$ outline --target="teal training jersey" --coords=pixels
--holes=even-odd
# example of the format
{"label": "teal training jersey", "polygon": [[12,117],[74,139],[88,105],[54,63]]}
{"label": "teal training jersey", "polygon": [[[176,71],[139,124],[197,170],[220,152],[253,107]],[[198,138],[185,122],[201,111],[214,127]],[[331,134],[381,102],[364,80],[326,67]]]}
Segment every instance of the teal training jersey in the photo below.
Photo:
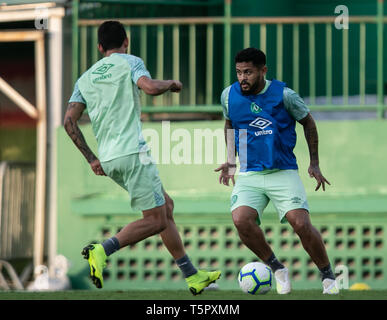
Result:
{"label": "teal training jersey", "polygon": [[140,106],[140,91],[136,84],[138,79],[142,76],[146,76],[150,78],[150,74],[146,69],[141,59],[131,55],[114,53],[107,57],[103,58],[96,63],[79,78],[75,86],[73,94],[68,102],[80,102],[85,104],[91,121],[92,128],[98,144],[98,154],[100,161],[107,161],[135,153],[142,152],[149,150],[142,135],[142,127],[140,117],[141,113]]}

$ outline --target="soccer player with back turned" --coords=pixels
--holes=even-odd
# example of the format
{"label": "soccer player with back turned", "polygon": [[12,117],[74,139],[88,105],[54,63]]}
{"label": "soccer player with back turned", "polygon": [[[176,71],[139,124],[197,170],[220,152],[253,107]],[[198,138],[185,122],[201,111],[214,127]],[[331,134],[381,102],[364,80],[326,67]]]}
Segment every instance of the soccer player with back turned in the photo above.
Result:
{"label": "soccer player with back turned", "polygon": [[[99,288],[103,288],[103,272],[107,257],[123,247],[133,244],[159,233],[163,242],[181,270],[191,292],[195,295],[200,293],[210,284],[216,281],[220,276],[220,271],[209,272],[195,269],[186,253],[173,218],[173,201],[164,190],[157,170],[141,131],[139,89],[150,95],[156,96],[168,91],[181,92],[182,84],[176,80],[153,80],[140,58],[127,54],[128,40],[123,25],[116,21],[106,21],[98,28],[98,48],[104,57],[87,70],[77,81],[66,112],[64,122],[65,130],[86,159],[96,175],[107,175],[123,188],[128,191],[132,208],[142,210],[143,218],[130,223],[114,236],[100,244],[94,243],[84,248],[82,253],[89,263],[93,283]],[[77,123],[86,107],[98,145],[98,159],[88,146]]]}
{"label": "soccer player with back turned", "polygon": [[[298,174],[296,158],[293,152],[296,142],[295,124],[297,120],[303,127],[310,155],[309,175],[317,180],[316,192],[321,186],[325,192],[325,183],[329,184],[320,171],[318,152],[318,137],[315,122],[304,102],[297,93],[290,89],[282,82],[274,79],[270,81],[265,79],[267,70],[265,54],[260,50],[253,48],[248,48],[239,52],[235,57],[236,69],[238,81],[224,89],[221,98],[225,120],[225,135],[232,138],[227,139],[229,151],[233,149],[231,145],[235,143],[235,149],[238,153],[240,164],[240,172],[231,196],[231,208],[233,221],[242,242],[273,270],[276,281],[276,289],[279,294],[288,294],[291,290],[288,269],[279,262],[265,239],[263,231],[259,227],[264,210],[271,199],[282,223],[288,221],[300,238],[302,245],[321,272],[323,293],[328,294],[337,294],[339,290],[333,274],[323,241],[319,233],[311,224],[306,194],[301,180]],[[214,170],[221,172],[219,182],[229,186],[230,178],[234,183],[235,165],[235,154],[229,152],[228,162]]]}

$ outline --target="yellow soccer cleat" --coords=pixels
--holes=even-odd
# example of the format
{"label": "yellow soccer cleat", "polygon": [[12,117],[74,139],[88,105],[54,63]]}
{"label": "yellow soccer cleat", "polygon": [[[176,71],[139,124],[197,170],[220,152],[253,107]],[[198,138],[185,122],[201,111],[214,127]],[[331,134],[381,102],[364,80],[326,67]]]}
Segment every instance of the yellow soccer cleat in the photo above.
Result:
{"label": "yellow soccer cleat", "polygon": [[101,244],[90,244],[82,250],[82,254],[88,261],[90,268],[90,276],[92,280],[94,285],[98,288],[103,288],[103,270],[106,266],[106,261],[107,255],[106,257],[105,251]]}
{"label": "yellow soccer cleat", "polygon": [[203,270],[198,270],[198,272],[193,275],[190,276],[185,279],[189,288],[189,289],[193,295],[197,295],[201,293],[202,293],[202,291],[212,283],[219,279],[221,275],[221,271],[214,271],[210,272]]}

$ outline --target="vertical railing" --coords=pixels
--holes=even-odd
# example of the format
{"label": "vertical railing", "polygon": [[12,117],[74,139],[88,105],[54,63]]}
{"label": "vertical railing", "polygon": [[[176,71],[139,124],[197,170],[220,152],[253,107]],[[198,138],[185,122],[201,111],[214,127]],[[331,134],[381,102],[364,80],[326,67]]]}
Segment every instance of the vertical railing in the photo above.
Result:
{"label": "vertical railing", "polygon": [[276,78],[279,79],[283,79],[283,25],[278,23],[277,28],[277,32],[276,36],[277,40],[276,47],[277,45],[276,66]]}
{"label": "vertical railing", "polygon": [[224,87],[228,86],[230,84],[231,76],[231,31],[232,27],[231,16],[231,0],[225,0],[224,11],[224,40],[223,38],[224,44],[224,59],[223,63],[224,65],[224,72],[223,81]]}
{"label": "vertical railing", "polygon": [[[157,62],[156,75],[157,79],[164,79],[164,29],[163,25],[158,25],[157,28]],[[156,105],[162,105],[163,103],[163,96],[161,95],[156,97]]]}
{"label": "vertical railing", "polygon": [[315,104],[316,92],[316,73],[315,66],[316,68],[315,49],[315,26],[313,23],[309,23],[308,26],[309,48],[309,90],[310,104],[313,105]]}
{"label": "vertical railing", "polygon": [[366,89],[365,91],[366,85],[365,87],[366,79],[366,25],[363,21],[361,24],[360,22],[360,33],[359,46],[360,50],[359,55],[359,88],[360,100],[360,104],[365,104],[365,99]]}
{"label": "vertical railing", "polygon": [[299,72],[296,72],[296,70],[299,70],[299,64],[300,60],[299,55],[299,44],[300,46],[299,39],[299,24],[295,24],[293,27],[293,34],[292,32],[293,40],[293,67],[292,71],[293,77],[293,89],[297,92],[299,92]]}
{"label": "vertical railing", "polygon": [[343,82],[342,87],[343,85],[343,103],[344,105],[348,105],[349,90],[349,78],[348,61],[349,57],[348,50],[348,29],[343,29],[342,32],[342,38],[343,36],[342,43],[342,66]]}
{"label": "vertical railing", "polygon": [[244,36],[243,47],[246,48],[250,47],[250,36],[251,38],[250,31],[250,24],[244,24],[244,28],[243,35]]}
{"label": "vertical railing", "polygon": [[206,98],[205,102],[207,105],[211,105],[213,100],[213,81],[214,71],[213,73],[214,65],[214,25],[212,24],[208,24],[206,30],[207,34],[206,35],[207,39],[206,48],[206,63],[207,79],[210,79],[209,80],[206,87]]}
{"label": "vertical railing", "polygon": [[332,91],[333,87],[332,82],[332,26],[329,22],[326,25],[326,77],[326,103],[328,104],[332,104]]}
{"label": "vertical railing", "polygon": [[72,80],[73,84],[75,83],[79,75],[78,65],[79,49],[78,45],[79,43],[79,0],[73,0],[72,5]]}
{"label": "vertical railing", "polygon": [[[313,110],[375,110],[381,119],[384,114],[383,71],[383,29],[387,19],[383,15],[383,0],[378,1],[378,16],[351,16],[350,29],[335,30],[334,25],[335,17],[231,17],[231,1],[225,1],[225,17],[170,18],[140,19],[120,19],[131,38],[130,43],[136,42],[139,48],[130,48],[131,52],[140,56],[148,66],[149,59],[155,58],[151,73],[156,78],[172,77],[179,80],[184,76],[185,95],[167,95],[154,99],[141,96],[145,111],[153,112],[152,106],[162,107],[158,111],[198,111],[221,112],[218,104],[220,92],[219,83],[226,87],[236,80],[235,76],[232,72],[232,55],[244,47],[255,46],[266,52],[269,59],[269,69],[276,69],[274,77],[285,82],[305,99]],[[97,27],[104,20],[86,20],[82,19],[73,24],[73,43],[78,59],[74,59],[73,72],[73,81],[100,57],[96,49],[90,50],[90,42],[97,42]],[[377,75],[373,102],[366,104],[367,89],[366,82],[372,83],[368,70]],[[377,38],[377,52],[366,51],[367,43]],[[368,25],[377,25],[375,38],[367,35]],[[377,63],[374,67],[366,64],[370,54],[375,54]],[[359,43],[359,51],[352,53],[353,40]],[[353,53],[358,57],[358,64],[354,70]],[[171,48],[172,59],[164,54]],[[351,28],[359,30],[358,35],[351,33]],[[358,103],[354,102],[353,95],[359,96]],[[223,49],[220,56],[216,51],[219,47]],[[165,47],[167,43],[171,43],[172,48]],[[356,92],[353,86],[354,82],[358,88]],[[322,81],[318,80],[321,76],[326,78]],[[275,41],[267,41],[275,36]],[[172,60],[171,66],[165,62]],[[353,77],[358,77],[357,81],[352,81]],[[234,26],[243,27],[238,29]],[[78,2],[74,1],[76,7]]]}
{"label": "vertical railing", "polygon": [[263,52],[267,52],[266,47],[266,25],[267,24],[264,23],[260,24],[260,48]]}
{"label": "vertical railing", "polygon": [[[179,30],[179,25],[175,24],[174,26],[173,24],[173,70],[172,75],[173,73],[173,79],[179,79],[180,77],[180,54],[179,49],[180,51]],[[173,106],[176,106],[180,104],[180,95],[176,94],[172,96],[172,102]]]}
{"label": "vertical railing", "polygon": [[[142,40],[140,43],[140,55],[146,66],[147,64],[147,40],[146,42],[147,36],[147,27],[144,25],[143,24],[140,28],[140,37]],[[147,104],[147,96],[145,95],[141,95],[141,102],[143,106],[146,106]]]}
{"label": "vertical railing", "polygon": [[384,70],[383,69],[383,30],[384,24],[383,20],[384,16],[384,0],[378,0],[377,13],[377,99],[378,109],[377,113],[379,118],[384,118],[384,98],[383,89],[384,85],[383,74]]}
{"label": "vertical railing", "polygon": [[32,258],[34,253],[34,229],[35,185],[36,179],[35,166],[31,164],[0,162],[0,259]]}
{"label": "vertical railing", "polygon": [[194,24],[190,24],[189,27],[189,104],[191,105],[195,105],[196,100],[196,29]]}

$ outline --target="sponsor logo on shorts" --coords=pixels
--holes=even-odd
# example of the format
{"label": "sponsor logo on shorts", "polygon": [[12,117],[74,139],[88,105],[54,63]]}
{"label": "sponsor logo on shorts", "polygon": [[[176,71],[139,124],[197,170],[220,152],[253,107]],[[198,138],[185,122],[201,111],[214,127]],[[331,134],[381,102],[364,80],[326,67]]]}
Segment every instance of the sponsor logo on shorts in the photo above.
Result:
{"label": "sponsor logo on shorts", "polygon": [[156,206],[160,206],[164,204],[165,202],[164,197],[160,194],[158,192],[154,191],[154,197],[156,205]]}
{"label": "sponsor logo on shorts", "polygon": [[237,195],[233,195],[231,199],[231,206],[233,206],[236,202],[238,198],[238,196]]}
{"label": "sponsor logo on shorts", "polygon": [[302,201],[302,199],[298,197],[294,197],[291,199],[292,203],[301,203]]}

